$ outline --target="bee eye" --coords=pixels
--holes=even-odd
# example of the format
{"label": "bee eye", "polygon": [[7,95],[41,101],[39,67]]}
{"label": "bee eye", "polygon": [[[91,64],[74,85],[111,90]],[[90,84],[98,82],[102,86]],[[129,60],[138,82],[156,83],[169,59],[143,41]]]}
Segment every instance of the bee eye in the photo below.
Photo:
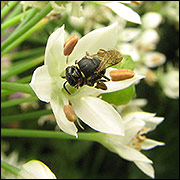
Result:
{"label": "bee eye", "polygon": [[118,70],[114,70],[110,72],[110,76],[112,81],[119,81],[132,78],[133,76],[134,78],[134,74],[135,75],[133,71],[129,69],[120,69]]}

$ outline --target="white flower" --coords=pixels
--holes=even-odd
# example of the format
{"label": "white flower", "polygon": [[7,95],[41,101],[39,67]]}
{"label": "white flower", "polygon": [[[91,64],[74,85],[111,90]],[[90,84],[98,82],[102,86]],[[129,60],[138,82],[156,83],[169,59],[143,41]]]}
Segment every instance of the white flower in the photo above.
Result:
{"label": "white flower", "polygon": [[142,16],[142,24],[144,28],[155,28],[161,23],[162,19],[162,18],[161,14],[154,12],[149,12],[145,14]]}
{"label": "white flower", "polygon": [[30,161],[29,161],[22,166],[18,174],[17,178],[22,179],[57,179],[53,172],[43,163],[40,161],[36,160],[32,160]]}
{"label": "white flower", "polygon": [[146,52],[147,51],[152,50],[156,47],[155,46],[159,40],[159,36],[157,32],[155,31],[157,30],[151,29],[146,29],[146,30],[142,32],[140,37],[136,40],[135,39],[134,45],[138,48]]}
{"label": "white flower", "polygon": [[153,68],[161,65],[165,63],[166,59],[166,56],[163,54],[159,52],[154,51],[150,52],[152,51],[148,52],[145,54],[144,53],[143,61],[147,67]]}
{"label": "white flower", "polygon": [[[100,48],[105,49],[112,48],[115,46],[118,34],[118,25],[119,24],[115,23],[107,27],[98,29],[91,32],[86,35],[79,40],[72,53],[68,59],[69,65],[66,64],[66,58],[63,53],[64,49],[63,47],[65,42],[64,37],[65,32],[64,29],[64,25],[51,34],[48,40],[45,53],[45,64],[34,71],[32,79],[30,85],[35,92],[39,99],[45,102],[50,102],[51,107],[55,116],[58,126],[65,132],[69,134],[73,135],[77,137],[77,129],[74,123],[69,121],[66,117],[64,112],[63,107],[71,102],[73,110],[74,110],[76,115],[85,123],[94,129],[101,132],[119,135],[124,135],[124,128],[121,116],[120,116],[112,106],[104,101],[95,97],[100,94],[119,90],[123,89],[131,85],[136,81],[144,77],[136,74],[133,78],[125,80],[118,82],[107,82],[108,90],[105,91],[96,89],[85,85],[77,90],[71,95],[70,95],[64,90],[63,85],[65,81],[61,76],[67,66],[70,65],[75,64],[75,60],[80,60],[83,56],[84,58],[86,50],[90,54],[96,53]],[[106,75],[108,76],[109,68]]]}
{"label": "white flower", "polygon": [[[122,18],[126,20],[134,23],[141,24],[141,20],[139,15],[134,11],[130,8],[121,3],[120,3],[116,1],[112,2],[109,2],[105,4],[108,7],[118,15]],[[127,3],[129,3],[128,1]]]}
{"label": "white flower", "polygon": [[173,67],[172,65],[168,64],[167,68],[167,72],[165,73],[160,72],[159,70],[158,74],[158,78],[159,82],[161,85],[165,94],[170,98],[177,99],[179,98],[179,71],[178,69]]}
{"label": "white flower", "polygon": [[106,147],[112,151],[116,153],[123,158],[127,160],[132,161],[146,174],[151,177],[154,178],[154,170],[152,166],[152,161],[140,152],[141,148],[143,150],[148,150],[154,148],[154,147],[164,145],[164,143],[150,139],[149,139],[142,135],[146,133],[155,129],[158,124],[162,122],[165,119],[161,117],[153,117],[156,115],[152,113],[143,112],[139,111],[140,112],[135,112],[129,113],[123,117],[124,122],[125,126],[125,136],[120,136],[104,134],[101,134],[101,138],[98,138],[100,143],[101,143]]}
{"label": "white flower", "polygon": [[125,28],[127,29],[123,29],[120,35],[120,38],[118,38],[122,41],[126,41],[125,42],[131,41],[136,38],[136,37],[140,35],[141,31],[141,29],[139,28]]}

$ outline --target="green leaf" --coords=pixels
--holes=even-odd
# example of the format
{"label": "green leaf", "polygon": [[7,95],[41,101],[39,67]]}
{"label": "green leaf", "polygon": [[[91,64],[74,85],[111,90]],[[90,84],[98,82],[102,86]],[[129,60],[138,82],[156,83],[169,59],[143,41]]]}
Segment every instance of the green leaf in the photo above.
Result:
{"label": "green leaf", "polygon": [[2,20],[4,16],[5,18],[6,13],[7,15],[9,11],[15,6],[17,6],[15,5],[19,2],[17,1],[10,1],[7,3],[9,4],[4,7],[3,8],[1,12],[1,18]]}
{"label": "green leaf", "polygon": [[52,114],[52,110],[51,109],[49,110],[46,109],[44,110],[35,111],[31,112],[23,113],[15,115],[2,116],[1,119],[2,117],[1,121],[2,123],[7,122],[19,121],[24,120],[29,120],[38,118],[44,115]]}
{"label": "green leaf", "polygon": [[10,82],[1,82],[1,88],[5,90],[8,90],[16,92],[21,92],[33,95],[34,96],[36,96],[34,92],[30,86],[29,84],[25,84]]}
{"label": "green leaf", "polygon": [[35,96],[32,97],[20,98],[9,100],[10,101],[1,102],[1,109],[4,108],[10,107],[13,106],[18,105],[25,102],[30,102],[36,100],[37,100],[39,99]]}
{"label": "green leaf", "polygon": [[1,81],[4,81],[10,77],[14,75],[20,74],[21,73],[41,63],[44,61],[44,56],[40,56],[42,57],[39,57],[35,59],[31,60],[27,59],[23,61],[22,61],[16,65],[13,66],[8,70],[9,71],[1,76]]}
{"label": "green leaf", "polygon": [[17,175],[19,171],[19,169],[9,164],[4,161],[1,160],[1,167],[6,170],[15,175]]}
{"label": "green leaf", "polygon": [[120,105],[127,104],[133,97],[135,93],[135,89],[134,85],[131,85],[131,86],[122,90],[109,93],[107,93],[101,94],[103,100],[107,101],[108,103],[116,105]]}
{"label": "green leaf", "polygon": [[132,56],[127,55],[123,55],[123,59],[120,64],[119,62],[117,65],[113,66],[113,68],[122,69],[127,69],[134,70],[135,66],[134,62],[131,57]]}
{"label": "green leaf", "polygon": [[[27,23],[22,27],[24,28],[19,28],[21,29],[17,32],[8,37],[1,45],[1,51],[2,55],[3,55],[8,52],[13,48],[11,47],[16,45],[12,45],[12,43],[17,44],[13,42],[16,42],[18,38],[19,39],[18,42],[21,40],[21,41],[25,39],[25,37],[29,37],[27,36],[33,33],[31,32],[33,32],[37,29],[37,25],[36,24],[40,22],[52,9],[51,5],[50,4],[49,2],[48,5],[42,10],[38,13]],[[23,38],[20,37],[23,35]],[[33,27],[36,26],[36,28]],[[39,25],[38,26],[39,28]]]}

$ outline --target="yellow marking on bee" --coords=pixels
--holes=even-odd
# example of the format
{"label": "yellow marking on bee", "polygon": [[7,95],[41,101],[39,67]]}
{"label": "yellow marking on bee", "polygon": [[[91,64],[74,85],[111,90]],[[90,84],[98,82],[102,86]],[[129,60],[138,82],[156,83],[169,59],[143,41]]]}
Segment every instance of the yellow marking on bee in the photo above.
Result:
{"label": "yellow marking on bee", "polygon": [[[80,71],[83,78],[85,78],[85,76],[83,72],[81,71]],[[75,66],[79,69],[81,68],[79,66],[76,62]]]}

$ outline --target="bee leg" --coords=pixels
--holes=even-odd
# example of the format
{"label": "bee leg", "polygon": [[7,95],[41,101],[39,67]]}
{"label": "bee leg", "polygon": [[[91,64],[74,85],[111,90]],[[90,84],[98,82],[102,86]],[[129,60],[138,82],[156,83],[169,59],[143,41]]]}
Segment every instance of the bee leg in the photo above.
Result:
{"label": "bee leg", "polygon": [[106,79],[107,81],[104,82],[110,81],[110,79],[104,75],[102,77]]}
{"label": "bee leg", "polygon": [[78,86],[82,86],[84,83],[83,84],[83,79],[79,79],[78,82],[74,87],[78,89],[80,87]]}
{"label": "bee leg", "polygon": [[64,88],[69,95],[71,95],[71,94],[68,89],[67,89],[65,85],[68,81],[66,81],[63,85]]}
{"label": "bee leg", "polygon": [[107,90],[107,86],[103,83],[103,80],[101,81],[102,80],[98,81],[95,87],[95,88],[105,90]]}

